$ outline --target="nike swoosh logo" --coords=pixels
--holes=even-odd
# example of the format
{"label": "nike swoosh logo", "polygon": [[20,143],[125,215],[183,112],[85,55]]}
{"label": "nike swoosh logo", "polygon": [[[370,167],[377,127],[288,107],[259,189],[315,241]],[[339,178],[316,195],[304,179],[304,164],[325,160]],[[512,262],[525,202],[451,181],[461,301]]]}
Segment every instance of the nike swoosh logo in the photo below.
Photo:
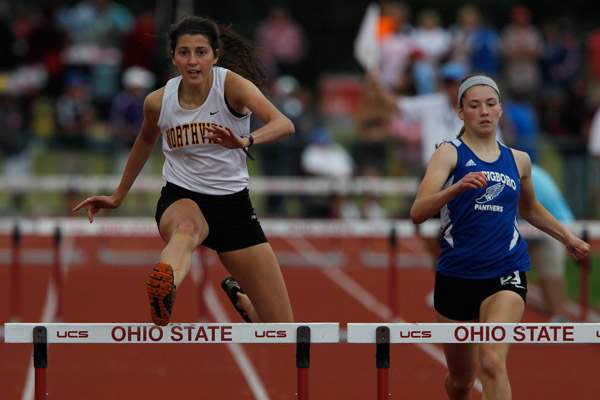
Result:
{"label": "nike swoosh logo", "polygon": [[209,112],[210,115],[214,115],[218,113],[220,111],[217,111],[213,112]]}

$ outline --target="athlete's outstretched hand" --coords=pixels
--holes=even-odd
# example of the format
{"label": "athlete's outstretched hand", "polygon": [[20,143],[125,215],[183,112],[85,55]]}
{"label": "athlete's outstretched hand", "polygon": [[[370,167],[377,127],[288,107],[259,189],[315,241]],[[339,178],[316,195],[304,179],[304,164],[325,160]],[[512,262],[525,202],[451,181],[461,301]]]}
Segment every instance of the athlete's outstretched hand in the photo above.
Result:
{"label": "athlete's outstretched hand", "polygon": [[119,207],[119,202],[112,196],[91,196],[84,200],[74,207],[72,211],[75,212],[82,208],[86,208],[89,222],[92,223],[95,214],[101,209],[113,209]]}
{"label": "athlete's outstretched hand", "polygon": [[229,129],[215,124],[211,124],[207,129],[208,133],[207,138],[214,143],[218,144],[231,149],[242,148],[244,147],[244,143],[240,137],[234,133]]}
{"label": "athlete's outstretched hand", "polygon": [[484,188],[487,184],[487,178],[483,172],[470,172],[461,179],[456,183],[461,191],[468,189],[475,189]]}
{"label": "athlete's outstretched hand", "polygon": [[579,260],[585,257],[589,254],[590,250],[590,244],[584,241],[575,235],[569,232],[569,233],[565,240],[565,245],[567,249],[571,256],[577,260]]}

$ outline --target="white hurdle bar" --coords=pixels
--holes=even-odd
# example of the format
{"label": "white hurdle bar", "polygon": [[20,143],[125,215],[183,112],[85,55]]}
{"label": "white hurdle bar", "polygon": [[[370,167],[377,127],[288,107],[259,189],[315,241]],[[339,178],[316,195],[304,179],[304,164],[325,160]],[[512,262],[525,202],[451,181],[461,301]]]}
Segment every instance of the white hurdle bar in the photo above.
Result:
{"label": "white hurdle bar", "polygon": [[518,343],[541,344],[578,344],[591,343],[600,344],[600,324],[596,323],[386,323],[349,323],[347,327],[347,343],[376,344],[377,392],[377,400],[389,400],[391,396],[389,389],[389,367],[390,363],[389,348],[390,344],[423,343]]}
{"label": "white hurdle bar", "polygon": [[48,400],[46,380],[46,372],[48,364],[47,345],[55,343],[86,344],[203,344],[236,343],[253,344],[296,343],[297,400],[309,400],[308,369],[310,365],[310,343],[338,343],[340,339],[339,323],[291,323],[287,324],[271,323],[250,324],[242,323],[173,323],[163,327],[145,323],[5,323],[4,335],[6,343],[32,343],[35,373],[35,400]]}

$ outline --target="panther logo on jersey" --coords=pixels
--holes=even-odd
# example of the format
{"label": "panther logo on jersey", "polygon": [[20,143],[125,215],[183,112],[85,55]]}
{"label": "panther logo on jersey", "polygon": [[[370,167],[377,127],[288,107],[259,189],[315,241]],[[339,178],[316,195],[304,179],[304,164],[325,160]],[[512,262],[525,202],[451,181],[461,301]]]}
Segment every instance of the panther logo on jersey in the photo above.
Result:
{"label": "panther logo on jersey", "polygon": [[476,203],[481,204],[487,203],[498,197],[505,187],[506,185],[503,183],[497,183],[493,185],[488,187],[483,195],[476,199]]}

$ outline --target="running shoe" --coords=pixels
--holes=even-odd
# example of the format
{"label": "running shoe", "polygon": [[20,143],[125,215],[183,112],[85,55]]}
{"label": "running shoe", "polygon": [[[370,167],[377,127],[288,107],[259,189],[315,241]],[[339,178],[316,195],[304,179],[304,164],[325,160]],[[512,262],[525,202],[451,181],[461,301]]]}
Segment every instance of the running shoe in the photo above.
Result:
{"label": "running shoe", "polygon": [[174,277],[172,267],[168,264],[162,262],[155,265],[146,282],[147,293],[149,298],[151,318],[156,325],[163,326],[168,324],[171,316],[172,310],[176,295],[176,288],[174,282]]}
{"label": "running shoe", "polygon": [[234,307],[243,319],[247,322],[252,322],[246,311],[239,306],[238,301],[238,293],[246,294],[241,288],[239,284],[233,277],[229,276],[221,282],[221,286],[224,291]]}

